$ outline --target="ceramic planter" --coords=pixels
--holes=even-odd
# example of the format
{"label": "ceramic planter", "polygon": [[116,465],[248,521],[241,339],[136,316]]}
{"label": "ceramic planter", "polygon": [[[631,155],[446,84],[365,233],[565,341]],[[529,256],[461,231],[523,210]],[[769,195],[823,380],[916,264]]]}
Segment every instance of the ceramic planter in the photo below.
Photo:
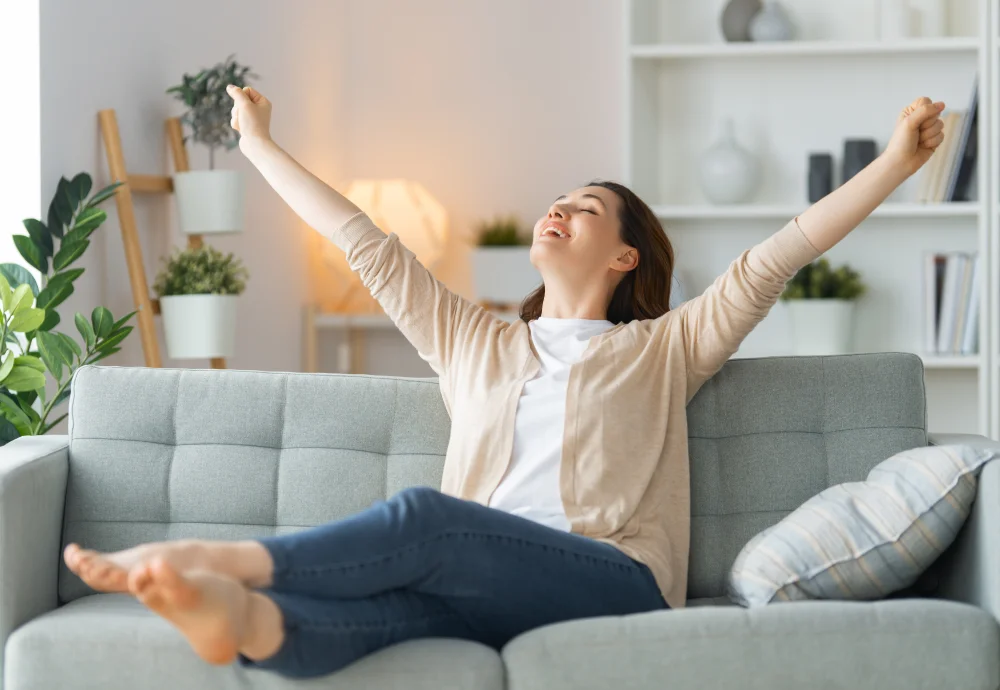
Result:
{"label": "ceramic planter", "polygon": [[517,246],[513,247],[476,247],[472,253],[474,287],[477,301],[495,304],[520,304],[526,296],[543,283],[540,274],[530,262],[530,246]]}
{"label": "ceramic planter", "polygon": [[853,351],[854,319],[855,304],[853,300],[831,299],[798,299],[787,301],[791,326],[791,347],[793,355],[833,355],[848,354]]}
{"label": "ceramic planter", "polygon": [[233,356],[235,348],[236,311],[238,295],[227,295],[198,294],[161,297],[160,302],[168,355],[171,359],[195,359]]}
{"label": "ceramic planter", "polygon": [[173,178],[181,230],[185,233],[198,235],[242,232],[244,215],[244,181],[242,172],[229,170],[211,170],[207,171],[192,171],[176,173]]}

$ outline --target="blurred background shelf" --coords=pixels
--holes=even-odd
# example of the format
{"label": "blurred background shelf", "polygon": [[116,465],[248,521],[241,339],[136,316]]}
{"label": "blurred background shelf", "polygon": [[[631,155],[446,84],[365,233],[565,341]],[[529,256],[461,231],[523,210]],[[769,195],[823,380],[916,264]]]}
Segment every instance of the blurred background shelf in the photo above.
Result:
{"label": "blurred background shelf", "polygon": [[851,56],[929,54],[965,52],[973,53],[980,48],[980,40],[975,37],[943,37],[945,38],[909,39],[894,42],[872,41],[795,41],[768,43],[710,43],[702,44],[668,43],[637,45],[631,46],[631,57],[638,59],[678,59],[767,57],[828,56],[847,55]]}

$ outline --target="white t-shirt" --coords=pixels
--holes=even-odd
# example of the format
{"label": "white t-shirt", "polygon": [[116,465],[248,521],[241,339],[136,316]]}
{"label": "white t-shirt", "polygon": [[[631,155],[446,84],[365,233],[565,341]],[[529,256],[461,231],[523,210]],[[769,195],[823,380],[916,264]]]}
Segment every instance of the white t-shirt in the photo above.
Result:
{"label": "white t-shirt", "polygon": [[571,365],[579,361],[591,338],[613,328],[613,323],[603,320],[567,319],[541,317],[529,323],[531,338],[540,361],[539,373],[524,385],[516,410],[512,458],[506,473],[490,499],[489,506],[565,531],[571,530],[563,505],[559,485],[568,380]]}

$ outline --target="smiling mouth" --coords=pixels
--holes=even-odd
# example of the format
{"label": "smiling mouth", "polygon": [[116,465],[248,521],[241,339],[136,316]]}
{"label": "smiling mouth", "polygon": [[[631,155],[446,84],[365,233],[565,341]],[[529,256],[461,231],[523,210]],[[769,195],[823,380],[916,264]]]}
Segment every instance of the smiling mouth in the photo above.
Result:
{"label": "smiling mouth", "polygon": [[568,239],[571,237],[568,233],[553,225],[549,225],[544,227],[538,238],[551,237],[559,239]]}

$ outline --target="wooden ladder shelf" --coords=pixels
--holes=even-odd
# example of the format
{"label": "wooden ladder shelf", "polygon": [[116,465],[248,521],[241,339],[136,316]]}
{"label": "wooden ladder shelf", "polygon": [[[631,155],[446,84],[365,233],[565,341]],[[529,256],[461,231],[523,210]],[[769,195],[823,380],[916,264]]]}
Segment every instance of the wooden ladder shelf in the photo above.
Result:
{"label": "wooden ladder shelf", "polygon": [[[98,116],[112,180],[122,182],[115,196],[121,229],[126,261],[137,315],[138,325],[146,366],[161,368],[161,359],[153,316],[160,313],[159,300],[151,299],[137,231],[132,193],[173,193],[173,181],[170,175],[153,175],[129,174],[126,168],[116,114],[113,108],[99,111]],[[166,132],[176,173],[190,170],[188,156],[184,143],[181,123],[178,118],[168,118],[166,122]],[[188,248],[202,247],[203,241],[201,235],[188,235]],[[211,368],[226,369],[225,358],[211,358]]]}

